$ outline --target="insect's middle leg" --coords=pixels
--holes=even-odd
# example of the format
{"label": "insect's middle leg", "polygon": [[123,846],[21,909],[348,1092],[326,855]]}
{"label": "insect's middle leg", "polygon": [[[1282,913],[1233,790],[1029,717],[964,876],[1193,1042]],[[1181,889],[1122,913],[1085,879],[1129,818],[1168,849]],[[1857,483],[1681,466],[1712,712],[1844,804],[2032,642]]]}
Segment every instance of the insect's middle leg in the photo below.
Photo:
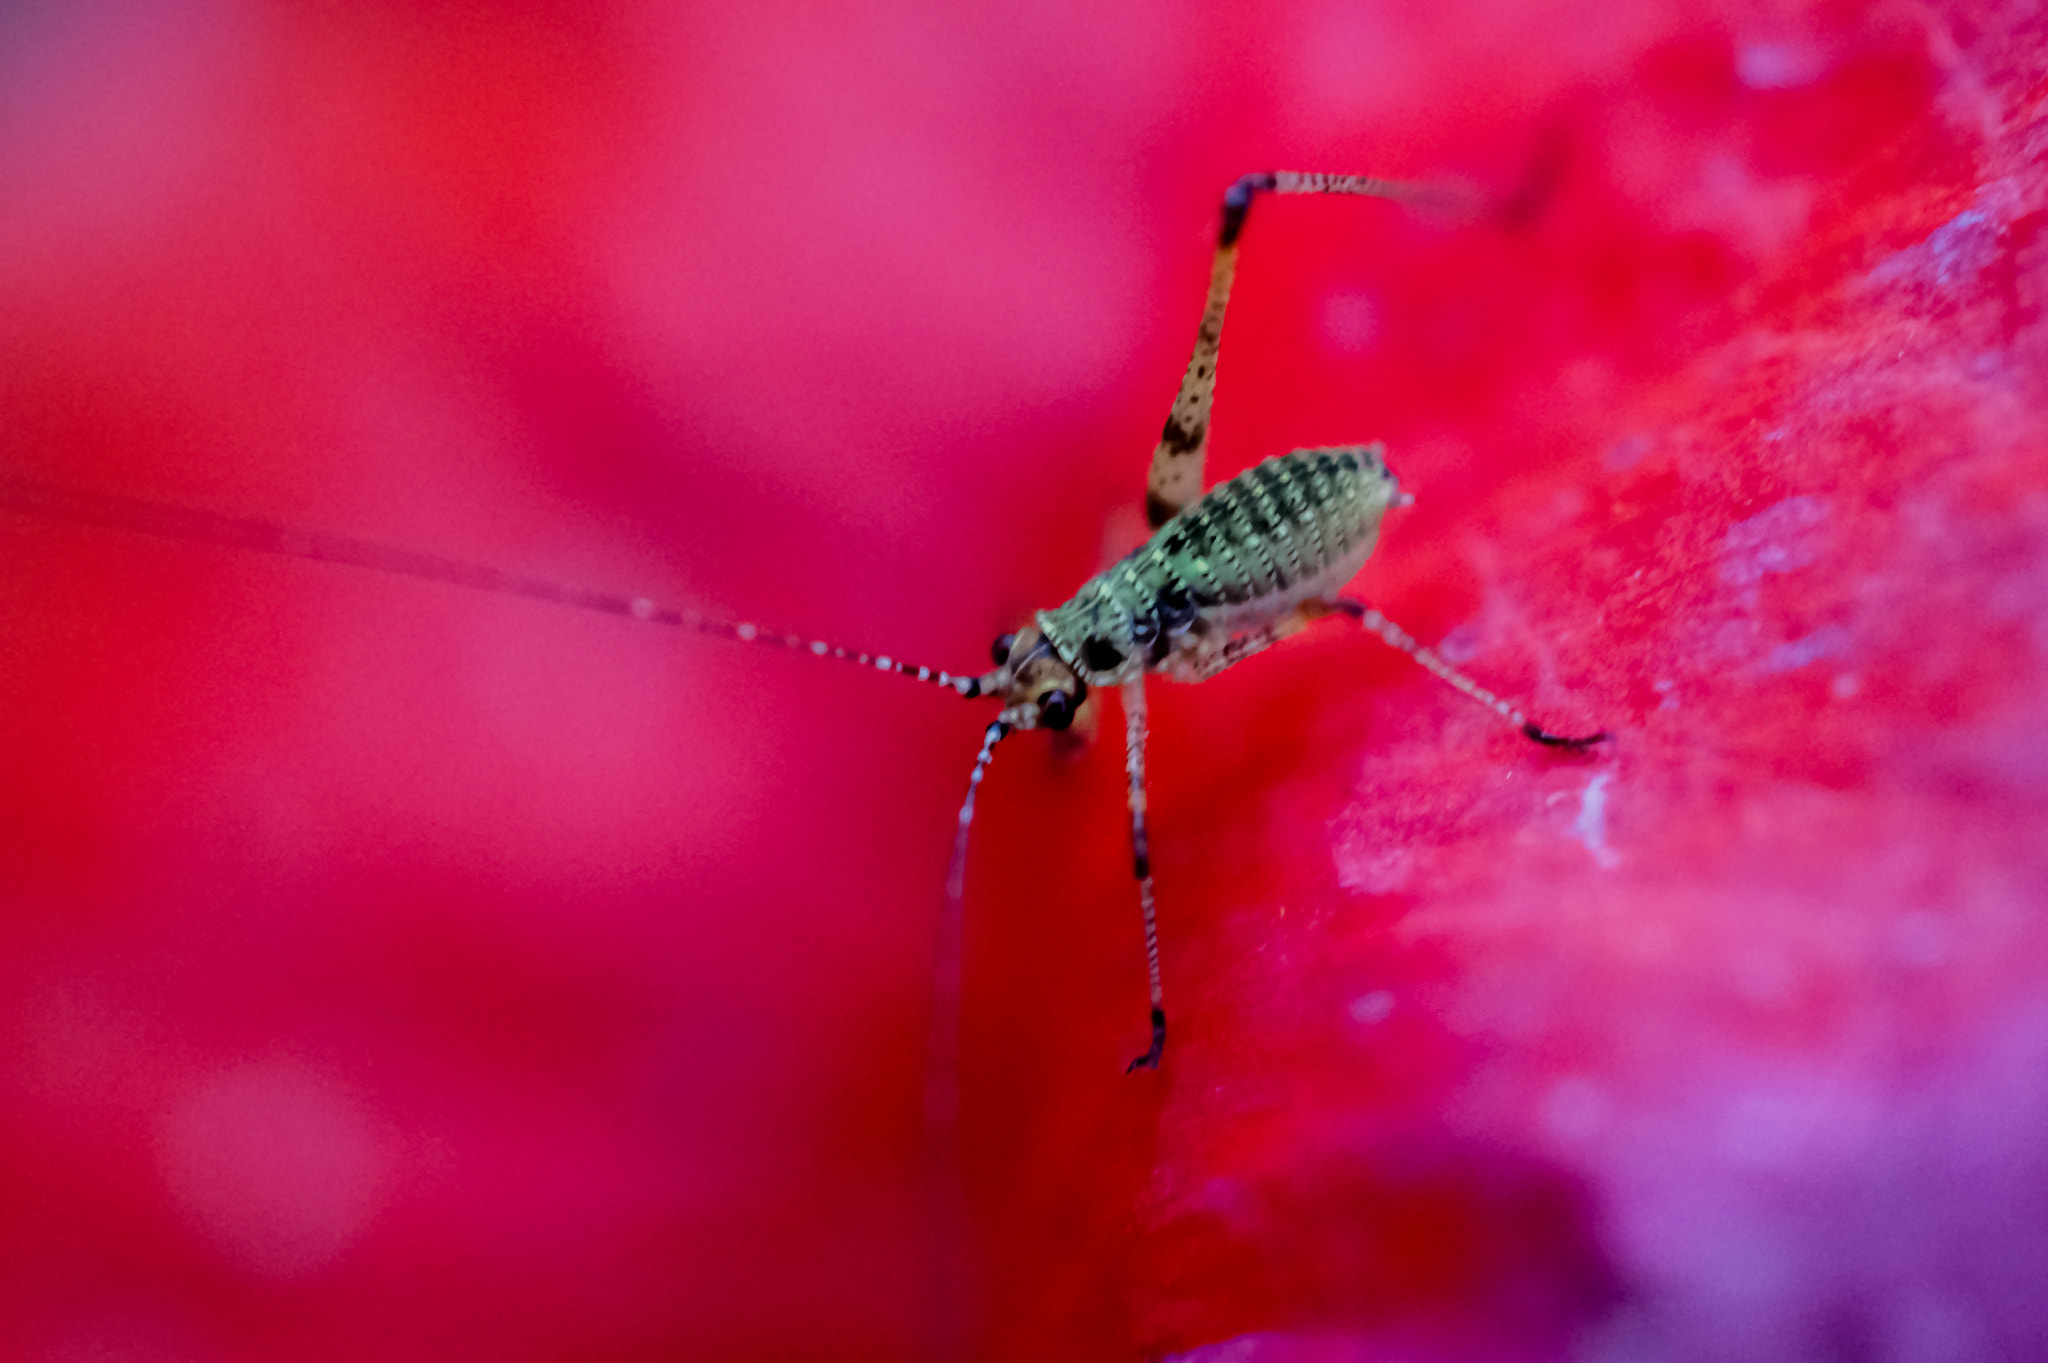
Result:
{"label": "insect's middle leg", "polygon": [[1142,1068],[1158,1068],[1163,1052],[1166,1025],[1160,971],[1154,888],[1149,861],[1144,762],[1147,721],[1143,674],[1122,685],[1121,696],[1127,724],[1127,775],[1132,834],[1134,872],[1139,889],[1150,996],[1152,1037],[1149,1050],[1132,1061],[1126,1072]]}
{"label": "insect's middle leg", "polygon": [[1239,239],[1254,196],[1261,192],[1289,194],[1344,194],[1414,202],[1434,197],[1428,187],[1362,176],[1275,172],[1244,175],[1225,193],[1209,288],[1194,351],[1155,450],[1148,479],[1146,503],[1149,523],[1155,530],[1201,495],[1222,328],[1235,273]]}
{"label": "insect's middle leg", "polygon": [[1349,616],[1389,645],[1409,655],[1423,668],[1474,700],[1486,706],[1533,741],[1549,746],[1580,750],[1609,739],[1610,735],[1604,730],[1582,737],[1559,735],[1534,724],[1522,711],[1465,675],[1375,609],[1358,599],[1342,596],[1326,604],[1327,608]]}

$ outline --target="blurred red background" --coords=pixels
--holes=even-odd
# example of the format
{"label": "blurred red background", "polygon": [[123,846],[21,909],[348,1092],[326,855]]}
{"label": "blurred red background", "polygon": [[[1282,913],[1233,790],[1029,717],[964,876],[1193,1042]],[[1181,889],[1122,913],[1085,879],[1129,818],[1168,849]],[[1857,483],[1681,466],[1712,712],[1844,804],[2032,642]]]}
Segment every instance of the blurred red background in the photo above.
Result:
{"label": "blurred red background", "polygon": [[[1161,1074],[1122,1074],[1146,1037],[1118,745],[1007,744],[984,791],[967,891],[963,1246],[926,1220],[919,1112],[933,932],[956,805],[986,711],[892,679],[450,587],[0,510],[0,1355],[41,1359],[906,1358],[960,1336],[985,1358],[2000,1360],[2048,1355],[2048,945],[2041,682],[2048,651],[2042,21],[2022,5],[936,5],[282,5],[222,2],[10,6],[0,46],[0,453],[7,476],[331,532],[774,624],[960,669],[1033,608],[1055,604],[1136,533],[1144,464],[1193,337],[1221,187],[1266,166],[1462,179],[1507,209],[1463,224],[1357,201],[1260,202],[1225,344],[1212,476],[1294,446],[1382,437],[1417,505],[1393,518],[1359,590],[1548,723],[1618,735],[1587,759],[1540,752],[1376,644],[1332,628],[1199,688],[1153,688],[1152,802],[1172,1040]],[[929,1299],[931,1258],[962,1258],[956,1320]]]}

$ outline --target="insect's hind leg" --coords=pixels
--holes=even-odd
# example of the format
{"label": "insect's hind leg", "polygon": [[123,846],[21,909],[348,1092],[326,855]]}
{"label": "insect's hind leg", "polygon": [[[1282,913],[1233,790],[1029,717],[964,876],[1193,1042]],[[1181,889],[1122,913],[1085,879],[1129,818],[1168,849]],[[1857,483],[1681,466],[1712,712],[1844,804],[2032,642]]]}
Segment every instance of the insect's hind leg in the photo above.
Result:
{"label": "insect's hind leg", "polygon": [[1155,530],[1197,498],[1202,490],[1221,333],[1235,271],[1239,241],[1253,198],[1259,193],[1355,195],[1410,202],[1442,199],[1442,192],[1427,186],[1362,176],[1269,172],[1244,175],[1226,191],[1208,293],[1194,351],[1153,455],[1146,496],[1148,521]]}
{"label": "insect's hind leg", "polygon": [[1130,1062],[1127,1073],[1142,1068],[1158,1069],[1163,1053],[1166,1026],[1160,972],[1154,888],[1149,862],[1144,763],[1147,717],[1143,674],[1122,685],[1121,693],[1127,728],[1127,767],[1134,873],[1139,887],[1151,1009],[1151,1043],[1148,1051]]}
{"label": "insect's hind leg", "polygon": [[1581,751],[1612,737],[1605,729],[1584,737],[1560,736],[1533,723],[1517,708],[1463,674],[1365,602],[1349,597],[1339,597],[1328,603],[1331,608],[1350,617],[1391,646],[1409,655],[1421,666],[1462,693],[1488,707],[1531,740],[1549,746]]}

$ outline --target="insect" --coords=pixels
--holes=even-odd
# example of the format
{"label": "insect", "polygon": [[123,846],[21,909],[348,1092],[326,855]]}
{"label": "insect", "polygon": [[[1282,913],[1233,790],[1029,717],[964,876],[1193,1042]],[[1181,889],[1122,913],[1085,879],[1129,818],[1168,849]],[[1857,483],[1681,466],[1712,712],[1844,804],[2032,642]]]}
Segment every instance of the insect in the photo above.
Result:
{"label": "insect", "polygon": [[[1340,594],[1371,554],[1385,513],[1408,502],[1378,443],[1303,449],[1272,458],[1208,491],[1202,489],[1221,336],[1241,239],[1252,204],[1261,193],[1350,195],[1411,202],[1430,193],[1417,186],[1368,177],[1279,172],[1243,176],[1226,191],[1206,299],[1194,350],[1153,454],[1145,497],[1152,538],[1085,584],[1069,600],[994,641],[989,671],[958,674],[764,627],[655,605],[646,599],[576,589],[342,537],[311,536],[264,523],[0,479],[0,503],[30,512],[330,563],[346,564],[530,598],[843,661],[947,688],[965,699],[994,699],[1002,708],[986,728],[968,778],[946,879],[946,913],[937,1019],[950,1013],[946,995],[958,990],[957,932],[975,797],[1001,740],[1021,730],[1067,730],[1093,690],[1116,688],[1124,710],[1129,816],[1150,999],[1150,1045],[1128,1069],[1159,1067],[1167,1029],[1145,804],[1146,677],[1193,683],[1212,677],[1325,617],[1354,621],[1540,744],[1582,750],[1609,736],[1565,737],[1538,726],[1512,705],[1454,668],[1364,601]],[[949,1074],[951,1046],[934,1020],[935,1072]]]}
{"label": "insect", "polygon": [[1091,688],[1118,687],[1126,719],[1126,762],[1134,873],[1139,890],[1150,998],[1151,1044],[1128,1068],[1157,1068],[1167,1034],[1145,809],[1146,675],[1193,683],[1213,676],[1327,616],[1351,618],[1541,744],[1580,750],[1607,738],[1604,732],[1577,738],[1555,735],[1453,668],[1363,601],[1338,594],[1371,555],[1385,511],[1407,502],[1379,444],[1303,449],[1267,461],[1201,494],[1222,329],[1246,217],[1259,193],[1356,195],[1401,200],[1425,196],[1420,187],[1370,177],[1279,172],[1245,175],[1226,191],[1206,302],[1195,348],[1152,458],[1145,499],[1153,538],[1014,636],[1002,636],[993,647],[994,671],[962,688],[965,695],[999,695],[1005,708],[988,727],[970,781],[948,895],[955,898],[974,792],[999,740],[1022,728],[1065,729]]}

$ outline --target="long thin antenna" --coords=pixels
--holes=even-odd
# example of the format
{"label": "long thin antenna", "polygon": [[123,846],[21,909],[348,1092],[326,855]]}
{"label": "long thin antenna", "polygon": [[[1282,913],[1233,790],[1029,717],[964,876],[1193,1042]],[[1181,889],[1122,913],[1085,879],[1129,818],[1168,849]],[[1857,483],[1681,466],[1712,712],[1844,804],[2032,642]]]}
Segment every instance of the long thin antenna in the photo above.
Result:
{"label": "long thin antenna", "polygon": [[296,530],[262,520],[187,509],[130,497],[60,488],[12,477],[0,477],[0,507],[49,518],[100,525],[128,532],[328,564],[347,566],[608,614],[752,644],[762,644],[848,662],[944,687],[967,699],[980,695],[978,680],[746,622],[660,606],[650,600],[575,588],[429,554],[340,535]]}

